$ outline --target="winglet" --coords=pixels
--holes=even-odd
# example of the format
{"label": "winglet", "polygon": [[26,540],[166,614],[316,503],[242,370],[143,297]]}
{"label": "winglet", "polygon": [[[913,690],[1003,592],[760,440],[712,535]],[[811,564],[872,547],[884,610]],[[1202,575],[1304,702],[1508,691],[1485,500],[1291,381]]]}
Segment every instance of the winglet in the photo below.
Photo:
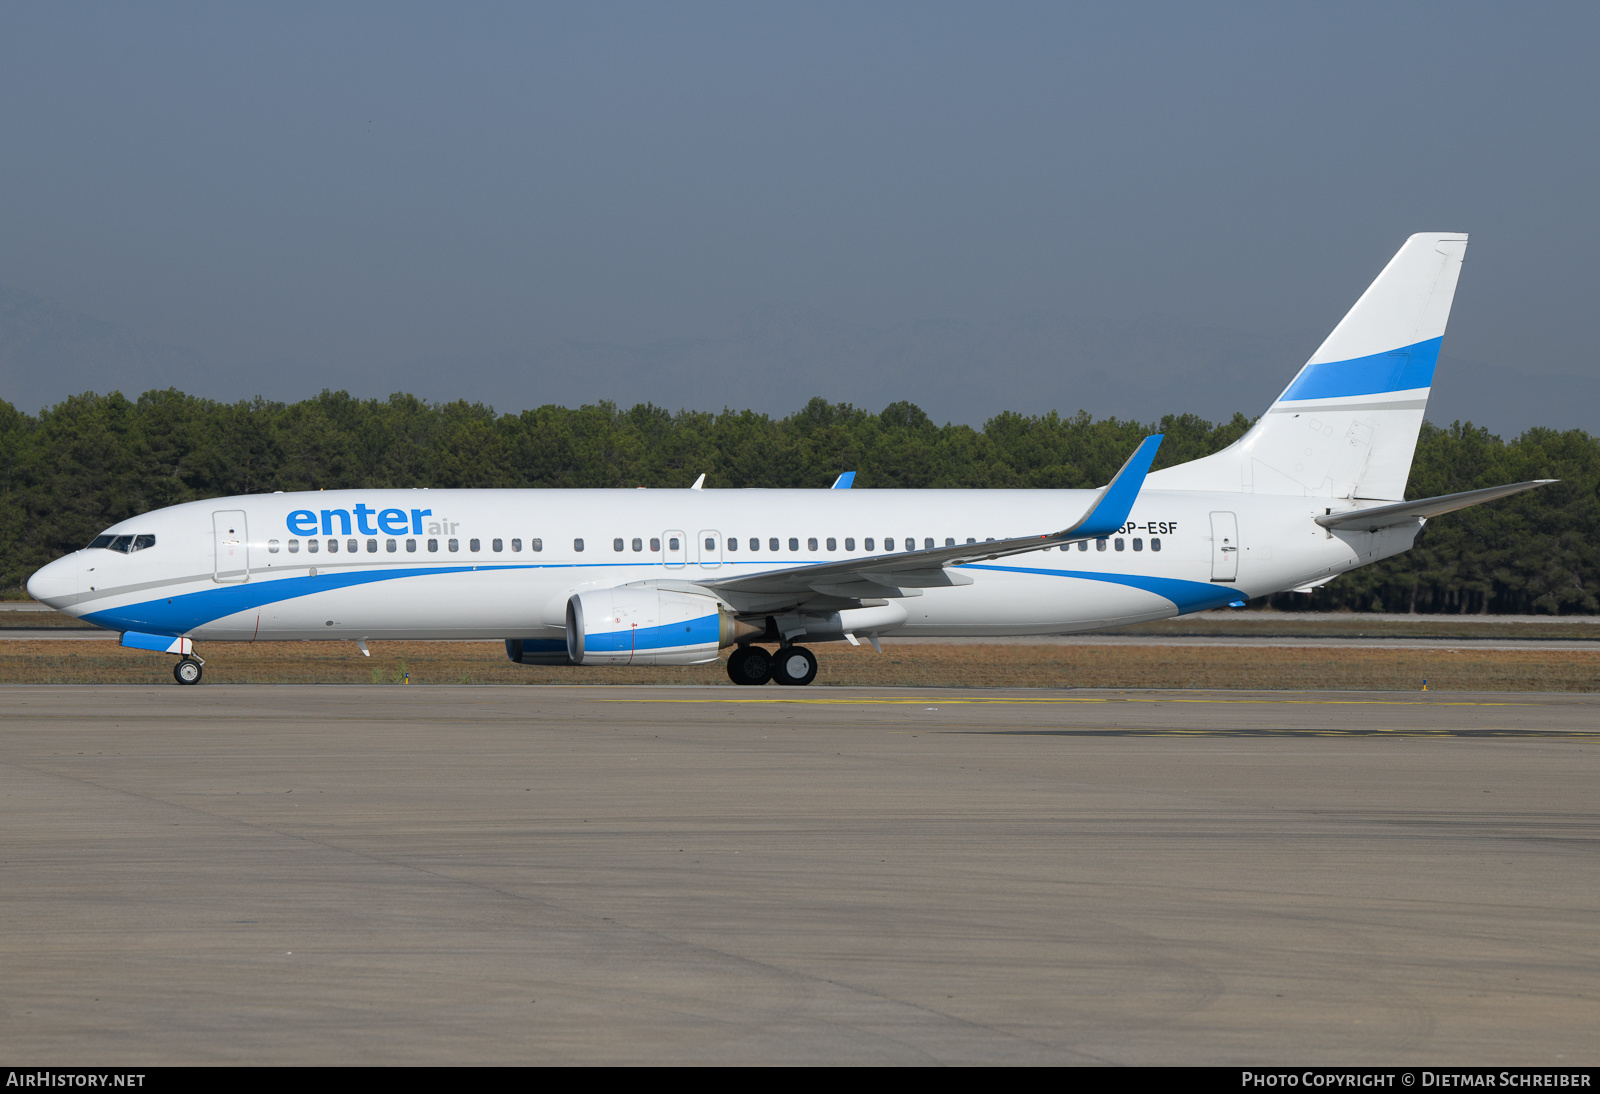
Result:
{"label": "winglet", "polygon": [[841,473],[832,485],[831,489],[851,489],[856,473],[853,471],[847,471]]}
{"label": "winglet", "polygon": [[698,491],[702,489],[707,475],[703,472],[692,485],[689,489]]}
{"label": "winglet", "polygon": [[1122,527],[1126,522],[1164,436],[1157,433],[1146,438],[1101,493],[1095,504],[1079,522],[1057,535],[1084,539],[1108,536]]}

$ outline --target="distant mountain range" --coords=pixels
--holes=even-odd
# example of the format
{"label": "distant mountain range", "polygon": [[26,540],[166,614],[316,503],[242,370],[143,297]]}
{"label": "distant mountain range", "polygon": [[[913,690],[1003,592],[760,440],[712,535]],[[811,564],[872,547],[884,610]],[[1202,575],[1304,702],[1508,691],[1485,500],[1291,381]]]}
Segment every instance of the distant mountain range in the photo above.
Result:
{"label": "distant mountain range", "polygon": [[[846,322],[819,312],[776,306],[747,312],[715,335],[637,344],[554,341],[495,355],[467,355],[398,361],[389,369],[338,368],[322,362],[215,362],[189,350],[139,339],[123,328],[18,290],[0,287],[0,397],[31,413],[82,391],[137,393],[168,386],[226,402],[255,396],[294,402],[329,387],[372,398],[403,390],[433,400],[468,399],[508,412],[550,403],[572,406],[605,398],[624,406],[647,401],[672,409],[752,409],[781,417],[816,395],[875,411],[896,400],[914,401],[936,420],[980,424],[999,411],[1077,413],[1152,420],[1167,412],[1191,412],[1213,420],[1262,411],[1316,346],[1322,332],[1283,339],[1155,319],[1120,321],[1042,312],[1007,315],[984,321],[931,320],[881,327]],[[1428,417],[1439,424],[1468,419],[1506,437],[1536,425],[1599,431],[1600,377],[1542,375],[1453,358],[1445,353]]]}

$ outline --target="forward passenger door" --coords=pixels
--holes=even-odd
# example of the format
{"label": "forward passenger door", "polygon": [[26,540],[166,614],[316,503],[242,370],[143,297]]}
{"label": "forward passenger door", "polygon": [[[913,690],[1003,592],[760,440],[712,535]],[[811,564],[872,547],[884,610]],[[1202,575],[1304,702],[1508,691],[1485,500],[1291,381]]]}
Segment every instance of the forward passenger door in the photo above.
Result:
{"label": "forward passenger door", "polygon": [[214,581],[220,583],[240,583],[249,581],[248,538],[245,512],[238,510],[214,511],[213,518],[215,553],[214,570]]}

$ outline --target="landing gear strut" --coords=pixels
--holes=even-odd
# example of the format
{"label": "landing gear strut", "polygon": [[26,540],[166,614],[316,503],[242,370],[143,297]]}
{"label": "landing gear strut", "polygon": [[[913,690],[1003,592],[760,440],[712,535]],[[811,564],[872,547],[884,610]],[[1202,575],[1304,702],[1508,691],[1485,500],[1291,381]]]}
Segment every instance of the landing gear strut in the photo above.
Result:
{"label": "landing gear strut", "polygon": [[194,685],[200,682],[202,675],[202,663],[197,659],[185,656],[175,664],[173,672],[176,680],[180,685]]}

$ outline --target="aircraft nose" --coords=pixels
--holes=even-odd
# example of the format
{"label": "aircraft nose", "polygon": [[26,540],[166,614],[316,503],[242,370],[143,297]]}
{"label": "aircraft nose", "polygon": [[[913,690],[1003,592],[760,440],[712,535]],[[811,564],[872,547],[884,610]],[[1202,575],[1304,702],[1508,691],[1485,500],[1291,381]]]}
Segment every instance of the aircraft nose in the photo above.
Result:
{"label": "aircraft nose", "polygon": [[53,608],[63,608],[78,591],[78,560],[75,553],[47,564],[28,579],[26,586],[29,595],[36,600]]}

